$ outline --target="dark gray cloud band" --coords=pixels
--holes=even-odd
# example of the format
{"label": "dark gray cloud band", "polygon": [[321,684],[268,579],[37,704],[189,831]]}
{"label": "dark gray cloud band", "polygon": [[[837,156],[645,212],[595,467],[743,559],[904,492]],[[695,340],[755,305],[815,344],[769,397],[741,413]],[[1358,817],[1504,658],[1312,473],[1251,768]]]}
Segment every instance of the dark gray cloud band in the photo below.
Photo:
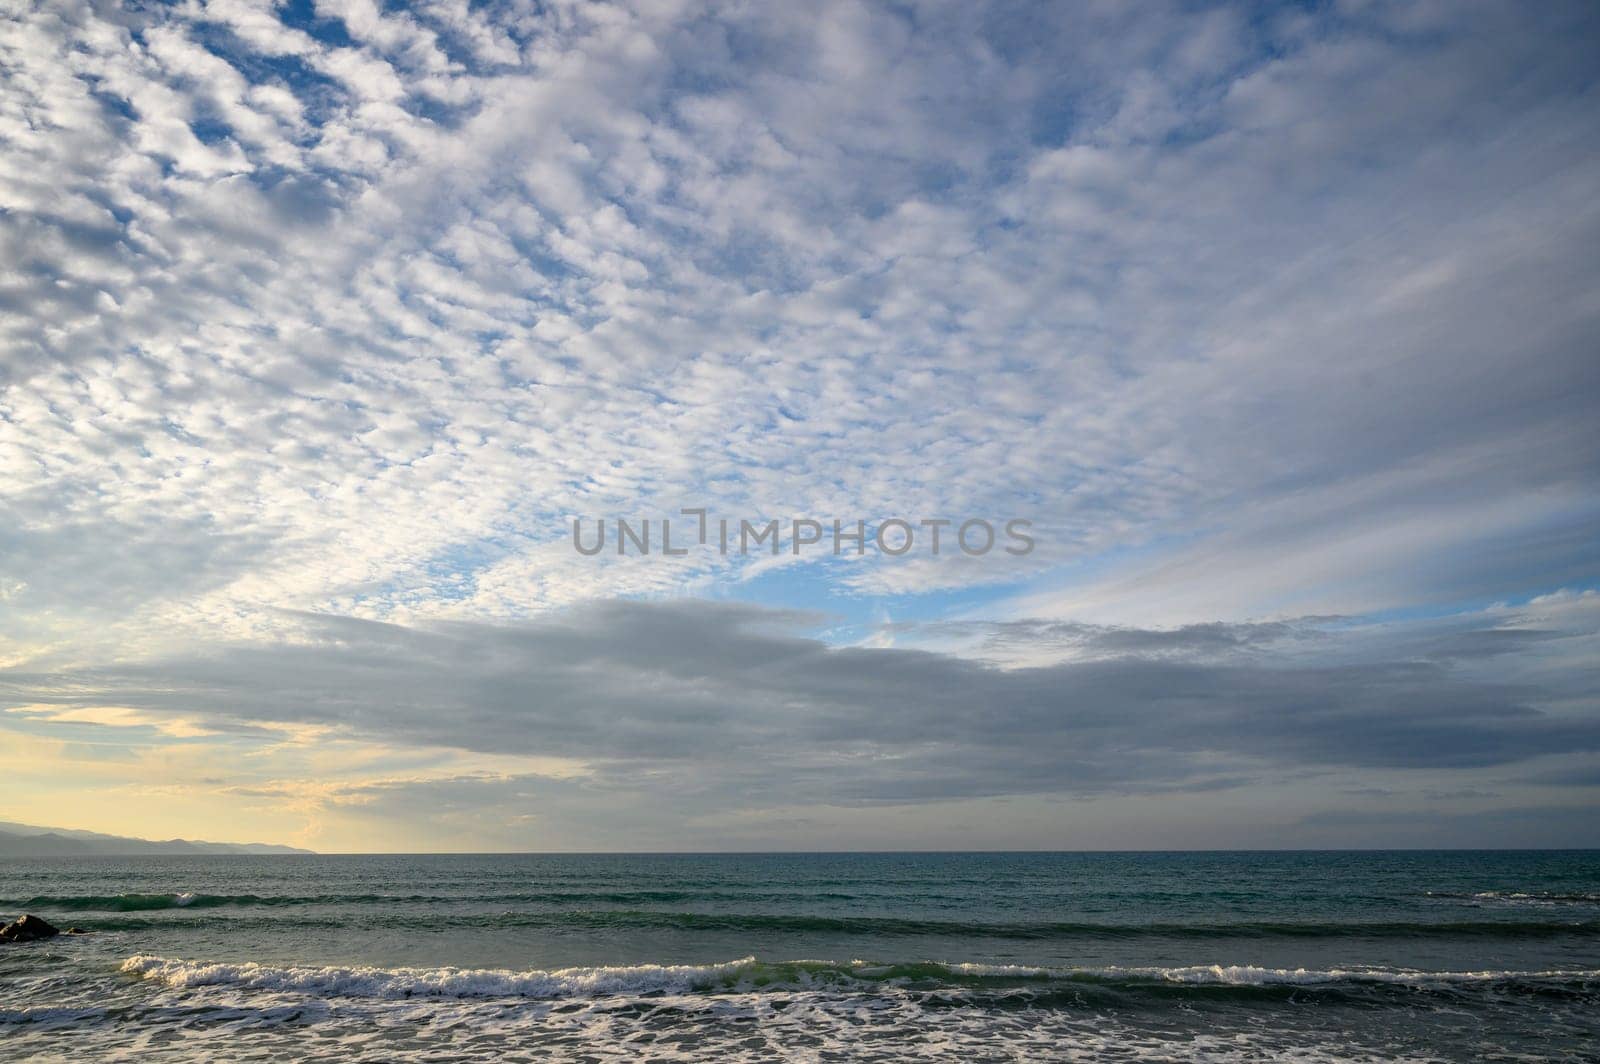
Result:
{"label": "dark gray cloud band", "polygon": [[[229,731],[276,724],[321,724],[353,737],[450,749],[582,759],[614,783],[662,773],[703,792],[855,802],[914,801],[1013,794],[1097,794],[1216,788],[1289,772],[1480,768],[1549,755],[1600,750],[1600,719],[1549,707],[1546,689],[1533,680],[1490,681],[1456,666],[1460,658],[1539,639],[1539,633],[1502,640],[1492,630],[1455,628],[1398,645],[1393,660],[1339,651],[1340,635],[1312,624],[1207,626],[1173,632],[1080,629],[1075,659],[1045,666],[1003,668],[978,659],[914,649],[835,648],[802,633],[815,616],[720,603],[612,601],[522,625],[455,624],[421,628],[319,615],[304,616],[306,639],[294,642],[224,645],[156,662],[53,673],[0,670],[0,704],[115,705],[196,719]],[[1012,625],[1002,630],[1011,641],[1026,633],[1058,640],[1061,625]],[[1260,649],[1288,638],[1295,654]]]}

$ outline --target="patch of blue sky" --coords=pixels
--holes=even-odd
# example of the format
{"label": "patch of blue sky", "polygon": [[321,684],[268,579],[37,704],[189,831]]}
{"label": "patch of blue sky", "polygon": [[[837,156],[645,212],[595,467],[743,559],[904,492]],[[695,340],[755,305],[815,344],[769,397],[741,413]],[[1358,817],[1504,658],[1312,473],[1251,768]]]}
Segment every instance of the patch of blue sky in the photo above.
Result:
{"label": "patch of blue sky", "polygon": [[950,620],[979,614],[1017,592],[1025,582],[1019,577],[1006,577],[1004,567],[997,563],[995,583],[929,591],[887,594],[860,591],[840,583],[849,566],[860,563],[819,559],[760,571],[749,578],[721,581],[710,596],[772,608],[811,612],[823,619],[810,634],[836,645],[848,645],[869,637],[884,621],[922,623]]}
{"label": "patch of blue sky", "polygon": [[[239,39],[228,27],[198,20],[190,25],[187,31],[193,41],[228,63],[253,85],[278,84],[294,93],[304,109],[308,123],[316,127],[339,105],[348,99],[348,90],[335,79],[315,69],[301,57],[291,54],[266,54]],[[342,40],[323,42],[341,47],[351,43],[340,32]]]}
{"label": "patch of blue sky", "polygon": [[322,43],[340,47],[352,46],[355,42],[341,19],[319,13],[314,0],[286,0],[276,8],[277,17],[286,27],[304,32]]}
{"label": "patch of blue sky", "polygon": [[1417,604],[1377,610],[1357,616],[1330,620],[1327,626],[1331,628],[1424,622],[1460,618],[1464,620],[1478,616],[1487,611],[1500,608],[1515,609],[1528,606],[1537,600],[1561,593],[1579,594],[1600,593],[1600,576],[1577,584],[1555,585],[1522,589],[1516,593],[1497,597],[1479,597],[1443,603]]}
{"label": "patch of blue sky", "polygon": [[490,537],[452,545],[428,558],[408,573],[364,589],[359,599],[393,605],[426,606],[433,603],[461,602],[476,593],[479,575],[515,552],[516,547],[500,537]]}
{"label": "patch of blue sky", "polygon": [[[1415,576],[1432,594],[1413,603],[1416,610],[1449,609],[1458,603],[1512,601],[1523,596],[1532,597],[1565,588],[1589,588],[1600,584],[1600,505],[1580,500],[1572,506],[1552,511],[1541,520],[1492,534],[1480,534],[1463,543],[1434,553],[1417,566]],[[1530,594],[1529,588],[1542,589]]]}
{"label": "patch of blue sky", "polygon": [[[91,88],[90,94],[106,111],[122,120],[121,125],[125,127],[137,119],[137,112],[130,101],[113,92]],[[102,80],[91,74],[85,74],[83,80],[92,85],[104,84]]]}
{"label": "patch of blue sky", "polygon": [[481,102],[474,100],[456,104],[423,94],[413,93],[402,98],[400,105],[406,112],[446,129],[456,129],[481,110]]}

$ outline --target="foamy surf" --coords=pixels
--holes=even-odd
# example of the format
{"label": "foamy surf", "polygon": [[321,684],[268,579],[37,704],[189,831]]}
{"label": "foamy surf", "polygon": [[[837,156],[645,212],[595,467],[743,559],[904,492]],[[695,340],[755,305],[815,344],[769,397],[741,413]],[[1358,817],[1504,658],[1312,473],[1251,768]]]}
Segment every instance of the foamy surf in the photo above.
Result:
{"label": "foamy surf", "polygon": [[1327,969],[1292,969],[1237,965],[1205,965],[1167,968],[1104,968],[1092,973],[1109,978],[1145,978],[1177,983],[1259,986],[1287,985],[1310,986],[1346,983],[1378,983],[1422,987],[1458,984],[1600,981],[1600,969],[1437,971],[1371,968]]}
{"label": "foamy surf", "polygon": [[[834,1060],[889,1064],[912,1059],[957,1064],[1002,1060],[1125,1061],[1134,1064],[1264,1064],[1292,1059],[1300,1064],[1437,1064],[1436,1056],[1364,1046],[1337,1034],[1315,1030],[1177,1031],[1141,1024],[1097,1007],[1036,1007],[1005,997],[963,999],[941,989],[914,989],[940,970],[956,981],[1036,979],[1063,970],[1007,965],[797,961],[769,964],[746,958],[710,965],[648,965],[517,971],[499,969],[324,967],[213,963],[136,955],[121,963],[122,988],[105,995],[118,1005],[70,1014],[46,1010],[1,1014],[0,1060],[8,1049],[47,1051],[66,1030],[78,1049],[138,1046],[140,1060],[233,1059],[243,1045],[262,1059],[299,1059],[311,1039],[327,1057],[367,1064],[448,1060],[720,1061],[726,1064]],[[129,1043],[129,1031],[166,1037]]]}
{"label": "foamy surf", "polygon": [[752,957],[711,965],[648,965],[516,971],[501,969],[336,967],[277,967],[252,963],[225,963],[179,960],[137,954],[122,963],[120,971],[176,988],[225,986],[320,995],[404,999],[420,997],[459,998],[515,997],[537,999],[696,990],[737,978],[757,964]]}
{"label": "foamy surf", "polygon": [[122,963],[120,971],[175,988],[219,986],[327,996],[397,999],[430,998],[518,998],[544,1000],[564,998],[694,992],[718,989],[734,991],[796,989],[854,982],[949,989],[1006,983],[1079,982],[1135,985],[1146,983],[1234,986],[1329,986],[1341,984],[1390,984],[1423,988],[1495,983],[1563,983],[1600,981],[1600,969],[1437,971],[1360,968],[1340,969],[1272,968],[1244,965],[1067,968],[969,963],[917,962],[895,964],[809,960],[763,962],[751,957],[705,965],[644,965],[531,970],[440,968],[304,967],[194,961],[136,954]]}

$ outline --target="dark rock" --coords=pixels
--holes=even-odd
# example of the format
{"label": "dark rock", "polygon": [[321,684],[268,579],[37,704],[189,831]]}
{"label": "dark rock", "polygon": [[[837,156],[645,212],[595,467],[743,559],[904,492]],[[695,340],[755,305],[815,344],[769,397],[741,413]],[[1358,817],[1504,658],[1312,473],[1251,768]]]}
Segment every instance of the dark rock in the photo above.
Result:
{"label": "dark rock", "polygon": [[29,914],[23,916],[17,920],[0,928],[0,942],[21,943],[52,937],[60,934],[59,930],[41,918]]}

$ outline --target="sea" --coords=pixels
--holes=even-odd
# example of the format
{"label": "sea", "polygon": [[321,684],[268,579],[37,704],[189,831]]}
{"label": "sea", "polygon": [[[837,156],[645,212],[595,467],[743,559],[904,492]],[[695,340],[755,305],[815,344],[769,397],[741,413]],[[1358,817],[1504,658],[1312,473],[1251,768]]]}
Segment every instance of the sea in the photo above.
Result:
{"label": "sea", "polygon": [[95,1061],[1129,1061],[1600,1061],[1600,851],[1406,852],[246,856],[13,859],[0,864],[0,914],[30,913],[93,933],[0,947],[0,1060]]}

